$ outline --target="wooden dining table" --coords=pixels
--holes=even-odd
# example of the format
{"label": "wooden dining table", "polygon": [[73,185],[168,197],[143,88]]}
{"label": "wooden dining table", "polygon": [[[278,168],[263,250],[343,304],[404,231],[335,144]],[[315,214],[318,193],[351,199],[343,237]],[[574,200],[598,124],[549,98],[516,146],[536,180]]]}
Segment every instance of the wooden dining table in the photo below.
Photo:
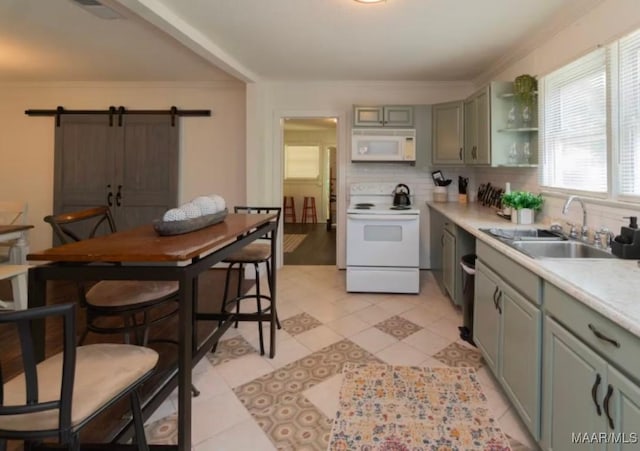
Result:
{"label": "wooden dining table", "polygon": [[[191,396],[192,368],[213,346],[235,320],[271,320],[271,357],[275,356],[275,315],[240,313],[206,313],[197,311],[198,281],[199,275],[241,248],[271,232],[277,237],[278,224],[274,214],[228,214],[223,222],[181,235],[159,236],[151,224],[125,231],[60,246],[29,254],[27,260],[47,262],[30,268],[28,286],[30,308],[46,305],[46,281],[55,280],[92,281],[103,280],[175,280],[179,282],[178,334],[179,338],[177,368],[152,399],[147,400],[144,405],[147,412],[152,411],[178,386],[178,450],[191,450]],[[204,340],[197,338],[196,329],[197,321],[215,321],[220,323]],[[40,322],[34,330],[38,360],[44,359],[44,324]],[[276,309],[276,271],[270,271],[272,293],[271,309]],[[277,238],[271,242],[272,267],[277,268]],[[125,441],[128,437],[124,431],[118,441]]]}

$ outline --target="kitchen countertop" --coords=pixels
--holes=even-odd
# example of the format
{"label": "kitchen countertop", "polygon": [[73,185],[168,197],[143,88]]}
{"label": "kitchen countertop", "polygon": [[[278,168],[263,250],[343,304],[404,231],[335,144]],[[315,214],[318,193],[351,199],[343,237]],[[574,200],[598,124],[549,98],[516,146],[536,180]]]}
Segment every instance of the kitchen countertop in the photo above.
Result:
{"label": "kitchen countertop", "polygon": [[462,204],[455,202],[442,203],[427,202],[428,206],[439,212],[463,229],[567,293],[636,336],[640,337],[640,302],[637,297],[640,292],[640,270],[636,260],[624,259],[573,259],[531,258],[479,230],[481,228],[499,227],[504,228],[529,228],[536,227],[547,228],[547,224],[536,223],[531,225],[516,225],[496,215],[496,210],[476,203]]}

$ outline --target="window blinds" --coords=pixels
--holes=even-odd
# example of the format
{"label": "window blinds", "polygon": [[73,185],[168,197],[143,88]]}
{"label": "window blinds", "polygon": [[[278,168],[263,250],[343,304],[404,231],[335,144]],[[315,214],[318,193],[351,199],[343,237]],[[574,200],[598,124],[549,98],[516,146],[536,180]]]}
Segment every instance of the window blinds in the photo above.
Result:
{"label": "window blinds", "polygon": [[621,195],[640,195],[640,32],[636,32],[620,40],[618,50],[619,72],[619,96],[618,100],[619,110],[618,122],[619,130],[618,138],[619,148],[619,190]]}
{"label": "window blinds", "polygon": [[607,193],[607,49],[601,48],[542,78],[541,106],[542,168],[540,172],[541,185],[550,187],[599,193]]}
{"label": "window blinds", "polygon": [[319,178],[320,174],[320,146],[316,145],[285,145],[285,179],[311,179],[315,180]]}

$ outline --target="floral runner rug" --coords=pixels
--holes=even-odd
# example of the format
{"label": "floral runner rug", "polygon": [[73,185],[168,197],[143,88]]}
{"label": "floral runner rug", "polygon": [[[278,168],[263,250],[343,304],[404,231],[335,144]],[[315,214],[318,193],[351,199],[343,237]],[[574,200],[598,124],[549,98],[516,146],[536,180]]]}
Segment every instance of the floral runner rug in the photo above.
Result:
{"label": "floral runner rug", "polygon": [[286,253],[294,252],[295,250],[307,236],[306,234],[284,234],[283,245],[283,252]]}
{"label": "floral runner rug", "polygon": [[356,364],[346,363],[343,369],[343,383],[341,388],[338,411],[335,417],[328,449],[332,451],[339,450],[421,451],[432,450],[460,451],[465,450],[510,450],[509,443],[495,419],[491,417],[487,402],[473,368],[431,368],[374,364]]}

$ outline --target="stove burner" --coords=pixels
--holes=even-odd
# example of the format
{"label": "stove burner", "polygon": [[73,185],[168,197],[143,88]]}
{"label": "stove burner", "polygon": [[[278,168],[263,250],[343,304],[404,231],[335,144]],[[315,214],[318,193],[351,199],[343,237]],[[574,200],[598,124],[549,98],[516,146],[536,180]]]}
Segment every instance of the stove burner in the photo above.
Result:
{"label": "stove burner", "polygon": [[374,207],[374,204],[372,203],[356,203],[355,206],[357,208],[369,208]]}
{"label": "stove burner", "polygon": [[371,208],[371,206],[365,205],[357,205],[353,208],[363,210],[370,210]]}
{"label": "stove burner", "polygon": [[393,206],[389,208],[392,210],[408,210],[412,208],[411,206],[407,206],[397,205],[399,206]]}

